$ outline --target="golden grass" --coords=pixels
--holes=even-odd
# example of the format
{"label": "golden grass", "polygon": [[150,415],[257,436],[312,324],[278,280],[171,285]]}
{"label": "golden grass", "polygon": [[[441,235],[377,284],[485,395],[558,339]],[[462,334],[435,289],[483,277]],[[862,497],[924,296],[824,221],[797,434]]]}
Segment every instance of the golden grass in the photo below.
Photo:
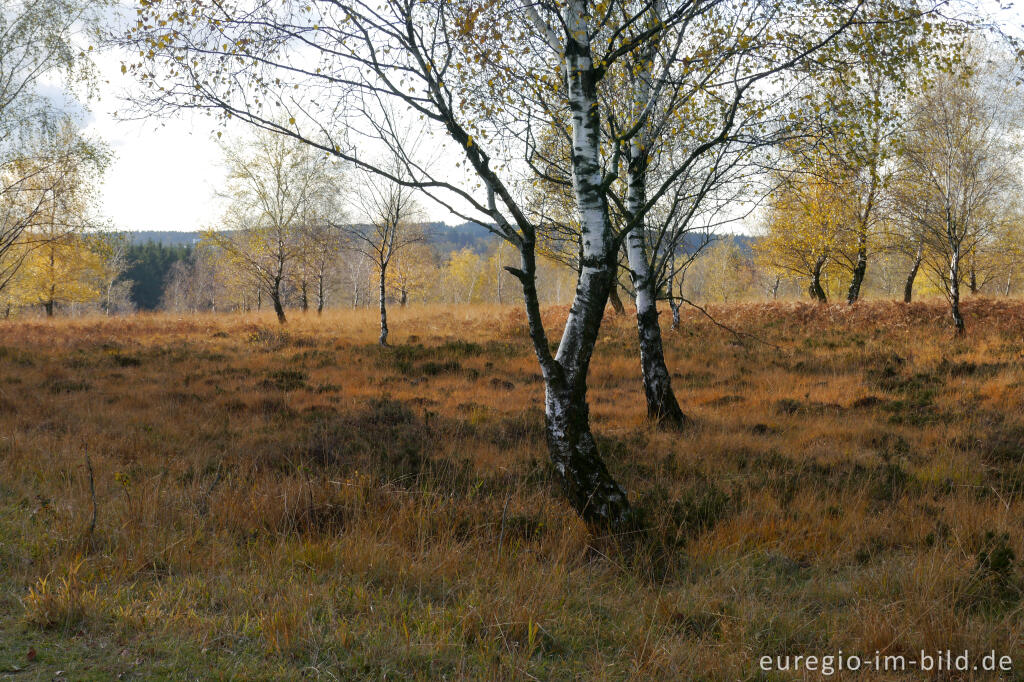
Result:
{"label": "golden grass", "polygon": [[[372,310],[295,317],[283,330],[267,315],[146,316],[4,323],[0,332],[0,670],[49,679],[60,669],[73,679],[143,678],[508,679],[760,679],[759,655],[904,652],[941,648],[1020,654],[1024,502],[1024,302],[978,299],[967,302],[967,338],[954,338],[942,304],[870,302],[854,307],[767,303],[712,307],[717,320],[762,340],[740,342],[691,310],[678,333],[666,333],[666,350],[680,401],[696,424],[682,433],[658,431],[645,422],[632,318],[607,318],[592,371],[592,423],[608,463],[643,513],[643,529],[626,537],[594,537],[563,502],[546,463],[540,381],[520,311],[511,307],[413,307],[392,311],[392,349],[378,349]],[[90,467],[95,489],[97,524],[91,534]],[[544,315],[554,329],[566,311],[550,308]]]}

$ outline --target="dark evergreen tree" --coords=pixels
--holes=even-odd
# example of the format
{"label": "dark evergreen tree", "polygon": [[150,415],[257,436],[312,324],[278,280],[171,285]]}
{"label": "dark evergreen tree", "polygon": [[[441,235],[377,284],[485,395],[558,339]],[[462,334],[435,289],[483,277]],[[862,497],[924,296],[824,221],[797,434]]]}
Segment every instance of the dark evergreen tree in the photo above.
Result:
{"label": "dark evergreen tree", "polygon": [[151,240],[141,244],[134,244],[129,247],[127,255],[129,265],[121,279],[132,282],[130,295],[132,301],[139,310],[156,310],[160,305],[168,273],[175,262],[191,259],[192,253],[192,246],[176,245],[165,245]]}

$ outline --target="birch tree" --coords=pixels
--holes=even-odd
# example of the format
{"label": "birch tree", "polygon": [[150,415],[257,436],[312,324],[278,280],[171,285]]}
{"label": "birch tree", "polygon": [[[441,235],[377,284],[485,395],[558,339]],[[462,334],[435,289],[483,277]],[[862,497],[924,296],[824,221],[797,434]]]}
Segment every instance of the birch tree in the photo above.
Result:
{"label": "birch tree", "polygon": [[391,266],[391,280],[390,285],[393,291],[397,289],[399,305],[404,307],[409,301],[410,297],[422,295],[427,289],[429,284],[439,278],[439,272],[436,255],[428,242],[422,241],[411,245],[395,255],[395,259]]}
{"label": "birch tree", "polygon": [[[386,346],[389,333],[387,317],[387,286],[391,272],[390,267],[394,260],[413,246],[425,241],[425,233],[418,221],[420,217],[420,209],[415,199],[413,187],[405,183],[385,181],[374,175],[364,174],[364,180],[358,193],[357,203],[361,206],[362,217],[368,222],[345,227],[344,231],[352,248],[370,261],[376,271],[380,322],[379,345]],[[394,169],[394,173],[401,174],[401,169]]]}
{"label": "birch tree", "polygon": [[23,268],[27,270],[18,277],[24,302],[43,305],[47,316],[53,316],[57,305],[93,300],[97,284],[95,280],[103,262],[85,237],[99,225],[96,215],[97,189],[109,161],[109,154],[102,145],[82,137],[72,121],[64,121],[55,134],[30,156],[14,164],[14,172],[20,177],[18,190],[0,209],[22,225],[16,236],[10,236],[6,264],[0,265],[0,290]]}
{"label": "birch tree", "polygon": [[848,250],[851,233],[847,227],[855,221],[856,202],[848,178],[843,178],[841,170],[825,163],[819,158],[813,167],[785,173],[769,198],[762,235],[755,247],[763,259],[774,269],[788,273],[806,283],[808,295],[816,302],[824,303],[828,301],[828,283],[838,255]]}
{"label": "birch tree", "polygon": [[[27,253],[19,245],[24,231],[32,225],[47,202],[52,203],[54,196],[67,189],[68,183],[54,169],[78,162],[87,163],[96,150],[83,142],[80,135],[74,145],[59,145],[69,126],[74,127],[73,116],[40,90],[45,86],[61,88],[65,100],[76,103],[78,94],[89,96],[93,91],[94,77],[89,42],[93,39],[105,2],[69,0],[11,0],[0,5],[0,291],[12,279]],[[49,187],[42,186],[47,178],[51,182]]]}
{"label": "birch tree", "polygon": [[[139,24],[125,39],[144,55],[138,63],[124,65],[153,87],[141,106],[157,112],[182,107],[209,109],[338,155],[354,166],[418,190],[460,216],[486,226],[519,250],[519,266],[508,269],[521,284],[532,343],[544,378],[546,430],[552,462],[572,506],[590,523],[617,526],[631,518],[629,500],[600,457],[590,426],[586,381],[623,241],[693,162],[729,139],[744,101],[862,21],[861,2],[756,2],[740,4],[686,0],[667,2],[655,21],[650,19],[653,3],[624,0],[542,2],[409,0],[280,2],[232,0],[209,4],[183,0],[149,0],[139,8]],[[647,115],[610,127],[611,70],[655,41],[672,41],[673,65],[719,60],[728,76],[703,138],[697,140],[617,228],[613,225],[608,190],[619,178],[619,167]],[[581,232],[581,266],[574,297],[556,349],[552,351],[537,295],[537,227],[525,211],[523,184],[530,176],[534,132],[558,121],[571,149],[571,186]],[[398,110],[420,117],[458,165],[438,170],[402,145],[403,121],[390,113]],[[370,142],[384,145],[401,160],[401,177],[358,152]]]}
{"label": "birch tree", "polygon": [[4,186],[0,199],[0,292],[9,285],[31,253],[51,239],[59,240],[73,233],[80,234],[92,224],[95,212],[96,191],[109,159],[109,153],[100,142],[83,137],[72,120],[65,120],[44,138],[34,140],[22,149],[19,157],[7,164],[0,176]]}
{"label": "birch tree", "polygon": [[[343,234],[334,222],[342,218],[344,214],[336,210],[312,216],[310,220],[304,222],[299,231],[300,246],[298,260],[303,282],[311,282],[315,289],[317,315],[322,315],[328,299],[332,276],[343,249]],[[308,308],[307,292],[303,289],[303,298]],[[334,215],[329,221],[321,216]]]}
{"label": "birch tree", "polygon": [[[761,18],[757,13],[726,6],[693,15],[679,31],[659,32],[657,39],[645,41],[606,69],[604,80],[610,84],[601,92],[606,139],[618,145],[613,155],[615,179],[603,188],[610,204],[613,226],[624,239],[626,262],[636,303],[642,379],[650,417],[659,423],[682,425],[686,420],[674,394],[663,351],[657,303],[700,247],[681,257],[693,235],[704,233],[703,246],[715,227],[744,217],[750,210],[750,180],[763,169],[762,150],[798,134],[794,111],[803,108],[819,110],[806,91],[797,87],[802,80],[781,74],[804,60],[782,58],[766,68],[765,56],[782,57],[766,47],[756,30]],[[870,65],[873,71],[888,74],[916,56],[914,41],[922,12],[890,2],[870,2],[861,9],[874,20],[856,24],[854,34],[826,45],[813,46],[816,69],[833,74],[854,72],[847,62]],[[549,130],[538,136],[530,161],[542,180],[548,197],[534,203],[544,212],[541,224],[554,233],[555,253],[571,256],[571,237],[578,234],[577,224],[554,204],[570,199],[571,149],[564,119],[552,114]],[[662,2],[638,3],[633,26],[623,29],[629,34],[658,28],[674,4]],[[714,48],[700,60],[679,59],[692,36],[702,30],[714,37]],[[867,43],[881,40],[884,44],[866,56],[860,54]],[[762,79],[771,76],[772,87],[760,87]],[[553,95],[541,92],[539,107]],[[722,117],[722,102],[729,103],[727,116]],[[873,188],[866,203],[873,207]],[[657,190],[649,197],[648,186]],[[726,25],[730,30],[715,34]]]}
{"label": "birch tree", "polygon": [[226,231],[208,231],[204,239],[227,253],[237,267],[248,272],[270,298],[279,323],[287,323],[281,287],[294,273],[304,252],[303,231],[309,225],[328,220],[335,216],[318,215],[322,197],[338,194],[339,182],[332,162],[323,153],[293,139],[264,130],[258,132],[252,140],[223,145],[228,177],[228,189],[224,196],[230,201],[224,220]]}
{"label": "birch tree", "polygon": [[966,329],[960,306],[965,275],[965,259],[980,248],[988,236],[1008,217],[1004,210],[1020,187],[1020,175],[1017,163],[1021,149],[1019,138],[1021,128],[1020,93],[1013,64],[992,59],[978,48],[956,72],[942,75],[914,104],[910,129],[901,156],[899,207],[904,219],[912,223],[923,244],[923,262],[948,299],[953,324],[959,335]]}

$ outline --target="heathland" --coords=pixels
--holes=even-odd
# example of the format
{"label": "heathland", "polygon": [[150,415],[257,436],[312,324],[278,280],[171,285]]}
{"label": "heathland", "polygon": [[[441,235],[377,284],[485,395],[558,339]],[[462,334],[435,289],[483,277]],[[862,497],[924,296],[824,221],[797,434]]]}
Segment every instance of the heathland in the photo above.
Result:
{"label": "heathland", "polygon": [[[441,679],[781,679],[758,670],[762,654],[914,654],[925,648],[1020,654],[1024,545],[1024,302],[973,298],[965,306],[968,334],[954,336],[943,303],[746,304],[712,307],[713,316],[738,336],[691,310],[664,342],[677,393],[692,423],[682,431],[660,430],[646,420],[632,317],[608,317],[602,330],[590,382],[592,421],[602,454],[640,512],[636,530],[609,537],[586,527],[563,500],[547,463],[540,377],[518,307],[395,307],[390,348],[379,348],[371,310],[294,316],[283,329],[267,315],[146,315],[0,323],[0,674],[23,679]],[[562,307],[544,312],[552,326],[566,316]]]}

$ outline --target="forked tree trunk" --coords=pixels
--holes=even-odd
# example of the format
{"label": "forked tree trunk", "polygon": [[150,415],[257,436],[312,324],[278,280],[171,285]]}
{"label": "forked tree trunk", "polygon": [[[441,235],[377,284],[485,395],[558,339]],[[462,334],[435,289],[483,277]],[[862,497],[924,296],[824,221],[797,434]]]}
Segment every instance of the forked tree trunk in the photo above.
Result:
{"label": "forked tree trunk", "polygon": [[911,304],[914,284],[923,258],[923,248],[919,245],[912,267],[908,274],[905,284],[904,293],[904,303]]}
{"label": "forked tree trunk", "polygon": [[271,297],[275,313],[280,324],[285,324],[287,320],[282,302],[280,288],[280,281],[275,281],[272,290],[269,292]]}
{"label": "forked tree trunk", "polygon": [[44,302],[44,306],[45,312],[47,317],[54,317],[54,302],[52,299]]}
{"label": "forked tree trunk", "polygon": [[586,392],[589,367],[617,267],[617,251],[602,183],[603,175],[600,160],[600,120],[597,90],[600,73],[593,63],[586,17],[589,3],[579,0],[567,0],[563,10],[565,84],[571,120],[572,178],[580,220],[580,272],[573,303],[570,309],[556,355],[552,357],[542,325],[537,294],[534,243],[528,242],[522,247],[524,294],[533,343],[544,373],[546,430],[551,458],[569,501],[585,521],[595,526],[618,527],[628,522],[630,509],[626,494],[613,479],[599,455],[590,427]]}
{"label": "forked tree trunk", "polygon": [[614,280],[609,292],[609,302],[616,315],[621,315],[625,313],[625,309],[622,301],[619,295],[617,281]]}
{"label": "forked tree trunk", "polygon": [[610,264],[605,261],[604,266],[587,267],[579,282],[557,355],[552,357],[541,318],[536,282],[535,244],[527,239],[521,248],[521,270],[512,272],[521,280],[531,339],[540,362],[545,385],[545,433],[552,463],[569,503],[588,524],[602,528],[622,526],[629,518],[630,508],[626,494],[610,474],[599,453],[589,423],[589,409],[587,399],[587,370],[610,287]]}
{"label": "forked tree trunk", "polygon": [[389,332],[387,322],[386,297],[386,267],[381,267],[379,281],[379,300],[380,322],[380,330],[379,345],[383,346],[387,346],[387,338]]}
{"label": "forked tree trunk", "polygon": [[851,281],[847,296],[847,303],[852,304],[858,301],[861,293],[862,286],[865,276],[867,264],[867,240],[866,227],[864,227],[858,235],[858,242],[857,259],[853,269]]}
{"label": "forked tree trunk", "polygon": [[822,303],[827,303],[827,296],[821,282],[822,270],[828,258],[823,257],[819,257],[816,261],[812,271],[812,278],[808,290],[812,300]]}

